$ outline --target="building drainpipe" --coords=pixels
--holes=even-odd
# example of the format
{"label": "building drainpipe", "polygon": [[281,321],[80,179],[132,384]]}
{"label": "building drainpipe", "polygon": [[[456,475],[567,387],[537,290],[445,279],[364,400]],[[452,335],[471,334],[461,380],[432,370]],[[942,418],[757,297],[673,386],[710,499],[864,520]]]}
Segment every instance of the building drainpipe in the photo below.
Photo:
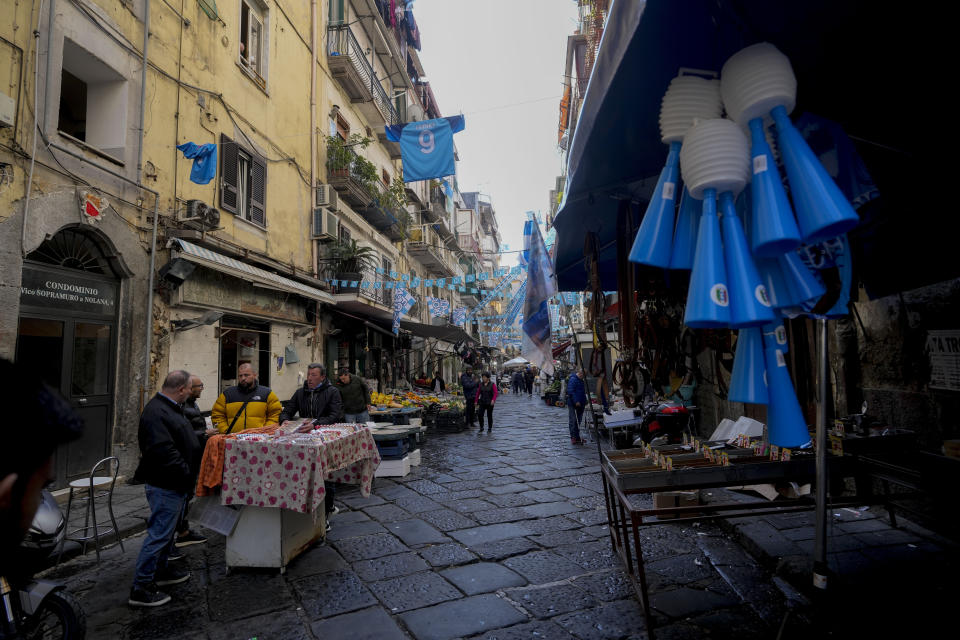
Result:
{"label": "building drainpipe", "polygon": [[[317,137],[317,77],[318,7],[318,0],[311,0],[311,83],[310,106],[310,178],[311,192],[308,197],[311,204],[310,209],[311,213],[309,222],[312,226],[312,214],[317,184],[317,164],[318,160]],[[320,332],[320,301],[314,301],[316,322],[314,329],[313,352],[316,359]],[[318,277],[318,240],[311,238],[311,263],[310,272],[314,277]]]}
{"label": "building drainpipe", "polygon": [[143,167],[144,125],[145,117],[145,104],[146,78],[148,62],[148,50],[150,19],[150,0],[145,0],[144,5],[144,30],[142,52],[141,87],[140,96],[137,171],[137,185],[141,184]]}

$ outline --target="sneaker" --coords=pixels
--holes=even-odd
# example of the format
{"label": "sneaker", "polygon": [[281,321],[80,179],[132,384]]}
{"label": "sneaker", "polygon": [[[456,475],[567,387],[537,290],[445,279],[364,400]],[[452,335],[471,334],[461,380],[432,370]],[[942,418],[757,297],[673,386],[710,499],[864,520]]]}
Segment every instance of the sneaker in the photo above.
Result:
{"label": "sneaker", "polygon": [[183,560],[186,556],[178,551],[174,551],[169,554],[167,558],[168,562]]}
{"label": "sneaker", "polygon": [[196,544],[206,543],[208,539],[193,531],[189,531],[185,536],[178,536],[175,542],[175,547],[184,547]]}
{"label": "sneaker", "polygon": [[131,590],[128,600],[129,606],[142,607],[157,607],[165,604],[172,600],[170,596],[159,591],[156,584],[152,583],[142,588],[134,586]]}
{"label": "sneaker", "polygon": [[571,444],[577,445],[577,444],[581,445],[586,444],[586,441],[581,438],[579,439],[575,438],[571,438]]}
{"label": "sneaker", "polygon": [[155,575],[155,583],[159,586],[163,586],[177,584],[185,582],[190,579],[191,575],[189,571],[177,569],[169,566],[161,570],[158,570]]}
{"label": "sneaker", "polygon": [[339,507],[335,505],[334,505],[333,509],[325,514],[328,519],[336,515],[341,511]]}
{"label": "sneaker", "polygon": [[332,525],[330,521],[328,519],[326,522],[325,529],[325,533],[329,533],[331,531],[332,527]]}

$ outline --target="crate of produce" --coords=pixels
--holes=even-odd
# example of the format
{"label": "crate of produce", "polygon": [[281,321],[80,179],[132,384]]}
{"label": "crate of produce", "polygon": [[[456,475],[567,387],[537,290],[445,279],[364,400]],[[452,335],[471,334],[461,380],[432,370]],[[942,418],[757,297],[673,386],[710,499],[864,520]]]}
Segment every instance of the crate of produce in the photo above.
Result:
{"label": "crate of produce", "polygon": [[463,413],[459,411],[448,410],[437,413],[436,424],[436,428],[443,430],[458,431],[465,428],[465,421]]}

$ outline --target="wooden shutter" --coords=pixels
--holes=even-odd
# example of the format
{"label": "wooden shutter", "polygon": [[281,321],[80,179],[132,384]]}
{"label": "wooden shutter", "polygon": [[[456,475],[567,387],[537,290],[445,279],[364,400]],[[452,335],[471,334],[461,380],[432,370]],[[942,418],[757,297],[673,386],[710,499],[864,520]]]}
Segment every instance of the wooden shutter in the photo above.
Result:
{"label": "wooden shutter", "polygon": [[220,139],[221,175],[220,208],[233,214],[237,214],[238,182],[238,152],[237,143],[221,133]]}
{"label": "wooden shutter", "polygon": [[257,155],[251,155],[251,163],[249,211],[250,221],[261,226],[266,226],[265,219],[266,184],[267,172],[267,168],[265,159]]}

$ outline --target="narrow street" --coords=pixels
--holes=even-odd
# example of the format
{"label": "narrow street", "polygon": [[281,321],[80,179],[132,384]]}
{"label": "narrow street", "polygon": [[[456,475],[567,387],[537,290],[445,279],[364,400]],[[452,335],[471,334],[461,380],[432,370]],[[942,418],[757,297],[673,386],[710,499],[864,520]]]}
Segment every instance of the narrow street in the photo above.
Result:
{"label": "narrow street", "polygon": [[[184,549],[193,579],[169,588],[174,602],[154,610],[133,610],[126,605],[127,593],[142,534],[129,539],[125,554],[112,547],[98,567],[93,551],[50,572],[45,577],[64,580],[81,601],[88,618],[88,638],[147,639],[379,639],[497,638],[595,639],[647,637],[642,609],[610,545],[595,445],[571,446],[567,433],[565,409],[549,408],[533,398],[505,395],[497,402],[493,434],[428,432],[422,465],[404,479],[378,478],[368,500],[354,490],[342,490],[328,543],[311,549],[293,561],[285,573],[238,570],[226,575],[223,537],[208,531],[209,543]],[[647,528],[645,553],[658,638],[773,638],[787,605],[787,597],[744,551],[713,525],[664,525]]]}

